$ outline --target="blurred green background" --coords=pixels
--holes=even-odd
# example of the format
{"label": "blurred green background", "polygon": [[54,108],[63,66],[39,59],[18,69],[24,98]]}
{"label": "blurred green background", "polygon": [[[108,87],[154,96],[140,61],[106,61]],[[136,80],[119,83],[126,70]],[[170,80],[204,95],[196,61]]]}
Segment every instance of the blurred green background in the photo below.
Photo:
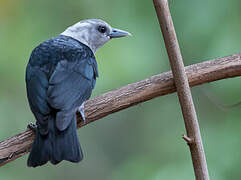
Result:
{"label": "blurred green background", "polygon": [[[25,69],[31,50],[44,40],[56,36],[69,26],[82,19],[91,18],[101,18],[115,27],[123,29],[132,33],[133,37],[114,40],[108,43],[98,51],[96,55],[99,66],[99,77],[92,97],[127,84],[141,80],[156,74],[170,70],[167,57],[153,5],[151,0],[118,0],[68,0],[0,0],[0,141],[10,137],[26,129],[27,124],[34,119],[28,106],[25,88]],[[35,169],[26,167],[27,156],[22,157],[0,168],[0,180],[33,180],[53,179],[64,180],[68,179],[131,180],[194,179],[194,175],[189,150],[181,136],[185,132],[183,120],[176,94],[171,94],[141,104],[111,115],[82,128],[78,131],[85,158],[80,164],[73,164],[64,162],[55,167],[50,164]],[[170,5],[173,18],[185,63],[187,65],[210,59],[241,52],[241,41],[241,0],[235,0],[209,0],[197,1],[189,0],[183,1],[171,0]],[[194,87],[192,91],[199,120],[211,178],[219,180],[241,179],[241,112],[240,107],[225,111],[219,108],[206,97],[200,87]],[[202,87],[225,104],[233,104],[241,100],[241,78],[233,78],[211,83]]]}

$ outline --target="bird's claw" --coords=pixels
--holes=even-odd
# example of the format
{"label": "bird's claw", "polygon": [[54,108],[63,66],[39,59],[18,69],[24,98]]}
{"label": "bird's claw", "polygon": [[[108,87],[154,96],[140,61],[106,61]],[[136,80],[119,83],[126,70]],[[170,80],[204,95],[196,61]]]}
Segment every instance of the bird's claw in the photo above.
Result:
{"label": "bird's claw", "polygon": [[84,109],[84,103],[82,103],[82,104],[78,109],[79,112],[81,116],[84,123],[86,123],[86,121]]}
{"label": "bird's claw", "polygon": [[37,125],[33,123],[29,123],[27,126],[27,128],[35,132],[36,132],[37,126]]}

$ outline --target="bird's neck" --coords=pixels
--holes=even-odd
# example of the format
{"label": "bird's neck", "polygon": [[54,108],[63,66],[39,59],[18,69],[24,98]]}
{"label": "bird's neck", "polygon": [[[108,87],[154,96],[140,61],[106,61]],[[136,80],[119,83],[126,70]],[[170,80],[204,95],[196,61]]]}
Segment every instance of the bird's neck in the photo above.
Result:
{"label": "bird's neck", "polygon": [[80,42],[84,44],[90,48],[94,54],[95,54],[98,48],[95,45],[95,44],[90,43],[92,42],[91,37],[88,37],[88,32],[87,32],[84,30],[80,32],[78,30],[78,33],[71,29],[67,29],[62,33],[60,34],[62,35],[72,37],[74,39],[75,39]]}

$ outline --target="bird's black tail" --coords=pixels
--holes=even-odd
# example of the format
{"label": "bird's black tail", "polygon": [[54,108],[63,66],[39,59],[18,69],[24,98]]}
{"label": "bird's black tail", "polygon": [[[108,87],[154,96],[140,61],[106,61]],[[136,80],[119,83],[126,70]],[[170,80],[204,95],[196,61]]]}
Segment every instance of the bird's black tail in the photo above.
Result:
{"label": "bird's black tail", "polygon": [[55,124],[55,118],[54,116],[50,116],[48,120],[49,131],[47,135],[41,135],[38,131],[38,127],[36,133],[36,134],[29,157],[28,158],[27,165],[30,167],[35,167],[40,166],[48,162],[49,161],[53,164],[57,164],[63,160],[66,160],[72,162],[77,162],[81,161],[83,157],[79,142],[78,140],[76,126],[76,116],[74,115],[68,127],[68,128],[63,131],[59,131],[56,127]]}

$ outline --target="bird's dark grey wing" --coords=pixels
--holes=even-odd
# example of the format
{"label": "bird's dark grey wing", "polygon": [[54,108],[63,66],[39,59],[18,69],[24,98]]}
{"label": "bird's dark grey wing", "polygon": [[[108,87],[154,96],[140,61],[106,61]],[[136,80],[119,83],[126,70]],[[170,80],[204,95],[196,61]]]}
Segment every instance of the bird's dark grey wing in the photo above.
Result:
{"label": "bird's dark grey wing", "polygon": [[28,100],[30,105],[31,110],[33,113],[37,121],[37,125],[40,126],[41,135],[42,134],[47,134],[48,132],[48,124],[47,120],[51,110],[47,102],[47,96],[48,80],[46,74],[39,68],[41,67],[34,66],[30,66],[32,65],[28,64],[26,72],[26,83]]}
{"label": "bird's dark grey wing", "polygon": [[56,67],[49,80],[49,86],[47,91],[48,101],[51,107],[58,110],[56,117],[56,125],[59,130],[63,130],[67,128],[72,118],[73,114],[80,105],[89,98],[94,87],[97,75],[97,71],[96,60],[92,57],[86,57],[86,58],[76,61],[63,60],[59,61]]}

